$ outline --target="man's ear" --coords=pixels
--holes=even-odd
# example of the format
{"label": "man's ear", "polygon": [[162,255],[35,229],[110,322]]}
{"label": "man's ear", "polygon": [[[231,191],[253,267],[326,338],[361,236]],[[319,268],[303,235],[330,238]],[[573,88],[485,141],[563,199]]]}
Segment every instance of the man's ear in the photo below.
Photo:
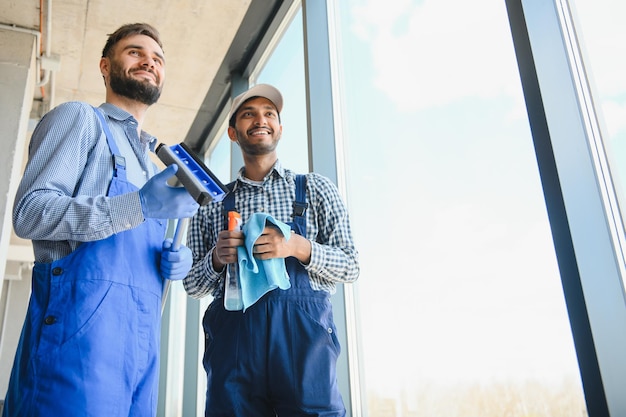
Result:
{"label": "man's ear", "polygon": [[109,73],[110,69],[110,63],[108,58],[104,57],[101,57],[99,65],[101,73],[105,80]]}
{"label": "man's ear", "polygon": [[229,126],[227,130],[227,133],[231,141],[236,142],[237,142],[236,133],[235,127]]}

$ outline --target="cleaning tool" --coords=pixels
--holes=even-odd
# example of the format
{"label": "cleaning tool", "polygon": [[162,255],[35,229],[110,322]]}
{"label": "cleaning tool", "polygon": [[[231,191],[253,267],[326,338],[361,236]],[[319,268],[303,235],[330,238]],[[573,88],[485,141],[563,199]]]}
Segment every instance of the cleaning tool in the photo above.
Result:
{"label": "cleaning tool", "polygon": [[[201,207],[212,201],[219,201],[223,200],[228,191],[227,187],[208,169],[202,161],[186,144],[182,143],[169,146],[162,143],[156,147],[156,153],[160,160],[168,166],[172,164],[178,165],[176,176],[179,181]],[[176,251],[180,249],[184,232],[188,226],[189,218],[183,218],[178,220],[174,236],[171,250]],[[171,283],[171,280],[166,280],[162,300],[162,309],[163,311]]]}

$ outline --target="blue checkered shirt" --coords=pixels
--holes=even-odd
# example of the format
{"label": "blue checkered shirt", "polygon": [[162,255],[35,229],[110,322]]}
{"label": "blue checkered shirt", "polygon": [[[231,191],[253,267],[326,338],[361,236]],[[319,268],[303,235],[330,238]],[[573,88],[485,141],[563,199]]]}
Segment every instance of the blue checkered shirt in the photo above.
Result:
{"label": "blue checkered shirt", "polygon": [[[23,238],[32,240],[35,261],[47,263],[60,259],[74,251],[82,242],[99,240],[135,227],[144,222],[139,196],[137,192],[111,197],[106,196],[113,174],[112,156],[101,126],[91,105],[81,102],[70,102],[61,104],[46,114],[34,130],[29,147],[29,160],[16,194],[13,212],[13,224],[16,234]],[[155,164],[151,162],[149,154],[156,142],[156,138],[142,131],[140,137],[137,133],[137,122],[133,116],[112,104],[104,103],[99,107],[108,118],[108,125],[126,162],[128,180],[140,188],[157,170]]]}

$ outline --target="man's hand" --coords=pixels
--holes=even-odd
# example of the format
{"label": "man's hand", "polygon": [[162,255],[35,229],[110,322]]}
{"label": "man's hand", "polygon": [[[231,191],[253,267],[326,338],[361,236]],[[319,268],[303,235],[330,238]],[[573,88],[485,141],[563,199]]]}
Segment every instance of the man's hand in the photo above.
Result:
{"label": "man's hand", "polygon": [[262,260],[276,258],[286,258],[290,256],[296,257],[301,263],[306,264],[310,261],[311,249],[311,244],[309,240],[291,231],[291,235],[288,239],[284,236],[279,228],[271,225],[264,227],[263,232],[256,241],[253,250],[253,256],[258,259]]}
{"label": "man's hand", "polygon": [[237,247],[245,244],[243,231],[232,231],[224,230],[219,232],[217,241],[213,253],[212,259],[214,271],[221,271],[226,264],[234,263],[238,261],[237,252]]}
{"label": "man's hand", "polygon": [[189,218],[195,214],[199,205],[185,189],[184,187],[173,187],[167,184],[167,180],[176,174],[178,169],[178,165],[172,164],[159,173],[152,177],[139,191],[139,195],[144,218],[171,219]]}
{"label": "man's hand", "polygon": [[182,246],[176,251],[172,251],[172,238],[164,240],[162,247],[160,271],[163,278],[171,280],[180,280],[186,277],[192,266],[192,252],[188,247]]}

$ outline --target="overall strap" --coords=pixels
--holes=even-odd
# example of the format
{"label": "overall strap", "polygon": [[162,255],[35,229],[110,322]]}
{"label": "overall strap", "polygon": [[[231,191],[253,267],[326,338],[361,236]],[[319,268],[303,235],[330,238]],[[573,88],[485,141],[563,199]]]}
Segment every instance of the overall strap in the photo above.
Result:
{"label": "overall strap", "polygon": [[105,134],[109,148],[113,156],[114,162],[114,175],[121,179],[126,180],[126,173],[125,158],[121,154],[116,144],[115,140],[103,115],[97,108],[92,106],[96,115],[100,121],[101,126]]}
{"label": "overall strap", "polygon": [[222,203],[223,204],[222,208],[224,219],[224,228],[227,229],[228,227],[228,211],[236,211],[235,204],[235,199],[233,190],[236,180],[226,185],[228,192],[224,199]]}
{"label": "overall strap", "polygon": [[306,230],[306,211],[308,207],[308,203],[306,201],[306,176],[302,174],[298,174],[296,177],[296,185],[295,200],[293,204],[293,217],[294,223],[299,225],[302,228],[303,232]]}

